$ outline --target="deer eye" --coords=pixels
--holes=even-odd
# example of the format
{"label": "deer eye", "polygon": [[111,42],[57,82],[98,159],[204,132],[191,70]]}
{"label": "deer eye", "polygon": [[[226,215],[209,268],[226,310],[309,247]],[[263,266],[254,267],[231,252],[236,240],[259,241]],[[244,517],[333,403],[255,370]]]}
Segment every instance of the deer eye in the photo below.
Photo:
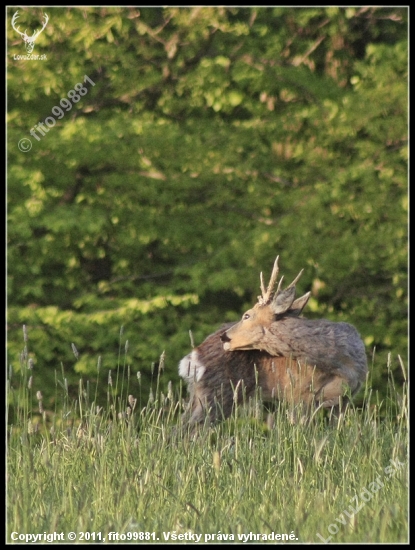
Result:
{"label": "deer eye", "polygon": [[245,313],[242,318],[244,320],[246,320],[250,318],[250,315],[247,313]]}

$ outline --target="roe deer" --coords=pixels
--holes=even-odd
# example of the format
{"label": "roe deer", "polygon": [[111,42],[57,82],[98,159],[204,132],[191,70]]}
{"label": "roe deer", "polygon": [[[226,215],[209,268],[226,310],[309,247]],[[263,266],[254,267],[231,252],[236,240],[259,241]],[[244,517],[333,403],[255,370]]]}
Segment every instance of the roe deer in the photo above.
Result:
{"label": "roe deer", "polygon": [[273,290],[278,274],[278,256],[266,291],[261,273],[260,277],[262,294],[253,308],[244,313],[240,322],[227,324],[211,335],[179,363],[179,374],[187,382],[190,395],[189,407],[185,417],[190,413],[189,424],[201,423],[207,416],[211,422],[230,416],[234,404],[254,395],[256,386],[261,388],[263,400],[284,400],[292,404],[303,404],[306,408],[319,405],[325,408],[339,407],[342,398],[348,389],[352,395],[357,392],[367,373],[367,362],[364,345],[356,329],[350,324],[325,320],[310,320],[299,317],[310,296],[310,292],[295,300],[295,285],[302,273],[285,289],[281,291],[282,277],[275,292]]}

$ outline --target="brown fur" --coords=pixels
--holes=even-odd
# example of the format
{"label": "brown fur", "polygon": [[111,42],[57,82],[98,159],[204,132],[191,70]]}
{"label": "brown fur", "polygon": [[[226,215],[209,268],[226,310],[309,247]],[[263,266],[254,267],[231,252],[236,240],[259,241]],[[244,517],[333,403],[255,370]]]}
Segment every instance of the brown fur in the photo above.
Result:
{"label": "brown fur", "polygon": [[[207,416],[212,422],[231,416],[234,403],[241,403],[254,395],[257,385],[261,388],[262,397],[266,402],[274,399],[287,402],[292,405],[303,404],[307,407],[321,405],[326,408],[338,407],[341,397],[349,387],[352,394],[358,390],[366,375],[366,359],[362,345],[359,365],[357,369],[349,369],[347,365],[353,363],[352,358],[347,358],[340,364],[340,368],[324,363],[322,368],[315,367],[303,357],[278,357],[261,350],[237,351],[229,352],[224,350],[220,338],[225,332],[226,326],[209,336],[180,362],[179,372],[188,384],[190,399],[187,415],[189,423],[202,423]],[[339,357],[334,357],[335,361],[339,361]]]}
{"label": "brown fur", "polygon": [[227,325],[212,334],[179,363],[179,373],[187,383],[191,398],[189,408],[191,424],[201,422],[207,416],[213,421],[230,415],[234,404],[254,395],[257,385],[262,389],[262,398],[282,400],[292,404],[302,404],[307,408],[318,404],[326,408],[339,407],[346,390],[355,395],[367,375],[367,360],[363,342],[353,326],[344,322],[337,323],[326,320],[309,320],[298,317],[309,299],[310,292],[295,300],[295,284],[301,274],[284,290],[280,290],[281,280],[274,294],[272,290],[278,274],[278,257],[266,291],[261,277],[262,295],[255,306],[246,312],[239,323]]}

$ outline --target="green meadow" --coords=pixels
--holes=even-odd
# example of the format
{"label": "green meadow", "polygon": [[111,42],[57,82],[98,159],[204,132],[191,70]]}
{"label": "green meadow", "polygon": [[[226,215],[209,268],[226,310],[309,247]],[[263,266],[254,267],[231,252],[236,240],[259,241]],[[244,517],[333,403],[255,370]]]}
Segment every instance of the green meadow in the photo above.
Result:
{"label": "green meadow", "polygon": [[[205,425],[192,430],[181,421],[186,405],[184,388],[159,383],[163,375],[162,367],[145,402],[137,395],[130,394],[130,382],[138,377],[120,358],[117,370],[100,379],[98,359],[96,383],[80,379],[77,397],[70,397],[63,368],[55,373],[56,391],[54,410],[44,410],[41,389],[35,387],[32,367],[26,349],[21,356],[20,370],[9,368],[7,384],[8,409],[7,444],[7,542],[43,541],[93,543],[139,542],[154,543],[251,542],[318,543],[324,541],[336,543],[402,543],[408,541],[408,494],[407,471],[408,404],[407,385],[396,387],[391,370],[384,399],[371,390],[370,374],[359,406],[350,406],[339,419],[317,410],[312,418],[294,423],[284,402],[265,407],[260,395],[235,409],[231,418],[213,426]],[[100,385],[107,386],[107,403],[101,406],[96,403]]]}

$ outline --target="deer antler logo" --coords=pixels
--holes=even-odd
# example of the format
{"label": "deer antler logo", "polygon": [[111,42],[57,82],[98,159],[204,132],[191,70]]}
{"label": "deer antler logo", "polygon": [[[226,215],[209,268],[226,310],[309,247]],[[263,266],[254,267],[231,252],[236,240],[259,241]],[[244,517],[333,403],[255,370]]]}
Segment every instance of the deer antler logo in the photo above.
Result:
{"label": "deer antler logo", "polygon": [[45,12],[44,17],[44,23],[42,29],[34,32],[32,36],[27,35],[26,29],[24,33],[19,30],[19,27],[15,26],[17,20],[19,16],[17,10],[12,19],[11,23],[13,28],[17,33],[21,35],[25,44],[26,51],[30,54],[32,53],[34,48],[36,39],[46,27],[49,19],[49,17]]}

